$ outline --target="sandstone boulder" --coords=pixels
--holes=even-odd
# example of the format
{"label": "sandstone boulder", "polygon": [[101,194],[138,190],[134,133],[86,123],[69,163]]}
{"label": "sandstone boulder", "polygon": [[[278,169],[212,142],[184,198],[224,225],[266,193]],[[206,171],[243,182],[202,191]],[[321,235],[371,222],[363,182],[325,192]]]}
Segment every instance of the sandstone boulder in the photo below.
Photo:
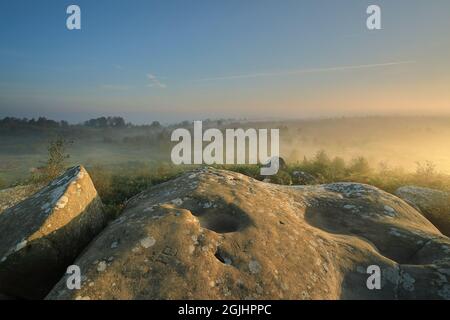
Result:
{"label": "sandstone boulder", "polygon": [[[110,224],[75,262],[81,269],[83,282],[80,290],[67,290],[65,276],[51,291],[46,299],[450,299],[450,241],[416,210],[400,199],[371,186],[347,183],[315,186],[288,187],[263,183],[237,173],[211,169],[199,169],[143,192],[130,200],[120,218]],[[367,285],[369,266],[378,266],[381,272],[381,290],[370,290]]]}
{"label": "sandstone boulder", "polygon": [[43,298],[50,290],[81,251],[102,229],[106,223],[106,216],[102,208],[102,204],[88,174],[83,167],[74,167],[34,195],[0,214],[0,292],[6,295],[18,298],[34,299]]}
{"label": "sandstone boulder", "polygon": [[450,236],[450,193],[442,191],[426,188],[411,186],[405,186],[407,187],[402,187],[396,190],[396,195],[405,200],[405,201],[418,208],[428,220],[432,222],[443,234]]}
{"label": "sandstone boulder", "polygon": [[295,171],[292,173],[293,179],[293,183],[297,185],[306,185],[317,184],[317,180],[315,177],[308,173],[303,171]]}

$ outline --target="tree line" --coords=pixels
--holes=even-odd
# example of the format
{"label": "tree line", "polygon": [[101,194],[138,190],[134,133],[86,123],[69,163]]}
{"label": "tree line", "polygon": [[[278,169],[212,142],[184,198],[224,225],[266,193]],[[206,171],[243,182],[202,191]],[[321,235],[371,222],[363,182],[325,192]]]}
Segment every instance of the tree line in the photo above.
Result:
{"label": "tree line", "polygon": [[[33,127],[46,128],[61,128],[76,127],[105,128],[117,128],[136,127],[135,125],[126,122],[124,118],[116,116],[108,117],[104,117],[95,118],[88,120],[78,124],[73,125],[64,120],[58,121],[52,120],[45,117],[33,118],[30,119],[26,118],[6,117],[0,120],[0,127],[7,128]],[[147,127],[158,129],[163,126],[157,121],[153,121],[150,125],[144,125]]]}

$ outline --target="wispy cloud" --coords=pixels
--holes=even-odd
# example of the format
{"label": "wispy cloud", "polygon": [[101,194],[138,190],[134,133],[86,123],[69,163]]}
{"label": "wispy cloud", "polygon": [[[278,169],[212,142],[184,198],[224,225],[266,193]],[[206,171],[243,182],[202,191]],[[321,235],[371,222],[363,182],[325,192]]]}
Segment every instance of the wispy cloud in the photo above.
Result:
{"label": "wispy cloud", "polygon": [[244,79],[251,78],[268,77],[272,77],[292,75],[314,73],[320,73],[342,71],[362,69],[377,68],[394,66],[408,64],[412,64],[416,61],[396,61],[394,62],[389,62],[373,64],[354,65],[338,66],[321,68],[301,69],[285,71],[245,74],[226,76],[213,77],[200,79],[196,80],[198,82],[214,81],[227,80]]}
{"label": "wispy cloud", "polygon": [[154,75],[149,73],[148,75],[147,73],[147,78],[148,78],[150,82],[147,86],[150,87],[154,87],[163,88],[163,89],[167,87],[167,85],[163,83]]}

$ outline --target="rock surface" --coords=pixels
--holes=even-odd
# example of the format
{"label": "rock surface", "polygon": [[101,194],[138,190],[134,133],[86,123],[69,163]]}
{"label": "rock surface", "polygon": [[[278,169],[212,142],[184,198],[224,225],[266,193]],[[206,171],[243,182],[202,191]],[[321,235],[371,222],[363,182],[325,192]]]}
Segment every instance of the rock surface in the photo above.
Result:
{"label": "rock surface", "polygon": [[33,185],[28,185],[24,186],[19,186],[11,188],[0,190],[0,214],[5,210],[13,206],[22,201],[31,195],[38,190],[38,187]]}
{"label": "rock surface", "polygon": [[[236,173],[211,169],[200,169],[149,189],[130,200],[123,214],[106,228],[75,262],[80,267],[83,277],[81,290],[67,290],[65,276],[51,291],[46,299],[450,299],[450,241],[416,210],[398,198],[367,185],[345,183],[316,186],[289,187],[266,184]],[[379,266],[381,274],[381,290],[369,290],[367,286],[367,268],[373,265]]]}
{"label": "rock surface", "polygon": [[407,187],[402,187],[396,190],[396,195],[405,200],[405,201],[418,208],[428,220],[432,222],[444,235],[450,236],[450,193],[442,191],[426,188],[411,186],[405,186]]}
{"label": "rock surface", "polygon": [[105,226],[107,218],[103,211],[101,202],[89,176],[83,167],[74,167],[34,195],[0,214],[0,292],[5,295],[18,298],[33,299],[43,298],[50,290],[81,251]]}
{"label": "rock surface", "polygon": [[303,171],[294,171],[292,175],[293,175],[293,183],[297,185],[306,185],[317,184],[317,180],[315,177],[308,173]]}

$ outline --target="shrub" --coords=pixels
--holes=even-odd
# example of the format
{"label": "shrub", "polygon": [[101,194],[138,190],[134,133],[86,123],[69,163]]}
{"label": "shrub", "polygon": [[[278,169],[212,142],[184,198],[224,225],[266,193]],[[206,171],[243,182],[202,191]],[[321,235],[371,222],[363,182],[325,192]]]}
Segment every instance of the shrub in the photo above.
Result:
{"label": "shrub", "polygon": [[423,164],[419,162],[417,164],[416,173],[416,177],[420,180],[428,181],[432,179],[436,174],[436,168],[435,164],[430,161],[427,161]]}
{"label": "shrub", "polygon": [[337,181],[345,177],[346,173],[346,165],[345,160],[339,157],[335,157],[330,164],[329,177],[333,182]]}
{"label": "shrub", "polygon": [[47,183],[56,178],[63,173],[67,166],[67,160],[70,156],[67,152],[67,146],[73,142],[66,141],[62,136],[57,136],[54,140],[50,141],[47,148],[48,154],[48,158],[44,166],[37,170],[32,177],[32,183]]}
{"label": "shrub", "polygon": [[312,174],[316,174],[316,175],[324,177],[328,177],[330,172],[330,169],[331,161],[326,152],[322,150],[316,154],[316,155],[312,163],[311,164]]}
{"label": "shrub", "polygon": [[359,157],[354,159],[353,159],[349,168],[350,174],[354,175],[363,176],[370,174],[371,170],[371,168],[368,161],[363,157]]}

